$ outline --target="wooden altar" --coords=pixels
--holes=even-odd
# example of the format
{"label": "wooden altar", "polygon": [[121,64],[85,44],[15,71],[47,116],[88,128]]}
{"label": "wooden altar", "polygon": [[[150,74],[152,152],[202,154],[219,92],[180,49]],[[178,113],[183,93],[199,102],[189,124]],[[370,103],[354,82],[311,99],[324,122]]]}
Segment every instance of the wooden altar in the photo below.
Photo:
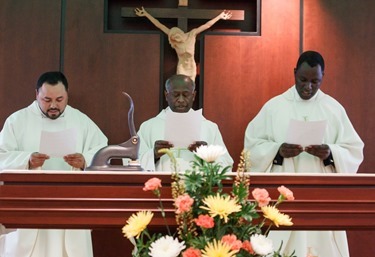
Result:
{"label": "wooden altar", "polygon": [[[94,229],[121,228],[129,216],[137,211],[147,209],[153,211],[155,215],[151,225],[156,226],[162,226],[163,222],[158,207],[158,201],[151,192],[146,192],[142,190],[145,181],[152,177],[159,177],[162,181],[162,197],[166,211],[168,224],[175,224],[172,202],[169,185],[171,181],[170,173],[144,172],[140,173],[126,172],[81,172],[77,173],[53,171],[1,171],[0,176],[0,223],[9,228],[90,228]],[[251,189],[258,187],[267,189],[274,200],[278,195],[277,186],[284,185],[291,189],[294,193],[296,200],[281,204],[279,209],[292,217],[294,225],[286,229],[307,229],[334,230],[338,229],[353,230],[375,230],[375,175],[365,174],[306,174],[302,175],[290,174],[260,174],[252,173],[251,178]],[[232,183],[228,182],[227,186],[230,190]]]}

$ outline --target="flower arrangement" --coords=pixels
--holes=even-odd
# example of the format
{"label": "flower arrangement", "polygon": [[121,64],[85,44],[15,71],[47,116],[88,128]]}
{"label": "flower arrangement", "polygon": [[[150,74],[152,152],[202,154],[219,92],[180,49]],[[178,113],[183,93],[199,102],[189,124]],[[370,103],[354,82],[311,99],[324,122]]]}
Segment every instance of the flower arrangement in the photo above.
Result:
{"label": "flower arrangement", "polygon": [[[192,163],[190,170],[179,173],[177,164],[172,153],[167,149],[161,150],[170,156],[175,171],[172,175],[172,194],[174,201],[177,230],[172,234],[167,225],[168,235],[164,235],[160,233],[150,235],[147,228],[153,217],[153,213],[146,210],[133,214],[127,221],[122,230],[123,234],[135,245],[133,252],[133,257],[253,257],[266,256],[281,257],[280,251],[281,246],[275,251],[272,241],[267,236],[272,225],[278,226],[289,226],[293,225],[290,217],[278,211],[277,206],[285,200],[294,200],[293,192],[281,185],[278,189],[280,195],[275,203],[271,204],[271,199],[266,189],[255,188],[251,194],[254,200],[249,200],[249,190],[250,184],[249,169],[250,165],[248,152],[243,152],[235,176],[230,176],[229,167],[222,168],[220,164],[214,162],[226,152],[221,146],[200,146],[195,153],[195,159]],[[162,182],[157,178],[152,178],[146,182],[143,190],[152,192],[159,198],[161,215],[165,217],[161,194]],[[222,184],[233,179],[231,192],[227,192]],[[264,217],[259,214],[260,210]],[[293,254],[287,257],[293,257]]]}

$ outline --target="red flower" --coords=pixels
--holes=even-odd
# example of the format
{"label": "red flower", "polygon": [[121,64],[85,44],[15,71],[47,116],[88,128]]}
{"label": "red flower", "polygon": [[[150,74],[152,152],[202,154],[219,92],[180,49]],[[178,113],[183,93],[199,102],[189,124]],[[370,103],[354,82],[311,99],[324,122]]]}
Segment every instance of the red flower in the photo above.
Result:
{"label": "red flower", "polygon": [[189,248],[185,251],[182,253],[182,257],[201,257],[201,251],[198,249],[196,249],[192,247]]}
{"label": "red flower", "polygon": [[145,187],[142,189],[145,191],[151,191],[149,190],[153,191],[159,189],[161,186],[162,188],[161,181],[161,180],[157,178],[153,178],[149,179],[146,183],[145,181]]}
{"label": "red flower", "polygon": [[254,251],[250,242],[251,241],[245,240],[242,244],[242,249],[243,249],[251,254],[255,254],[255,251]]}
{"label": "red flower", "polygon": [[278,186],[278,190],[282,196],[286,198],[288,200],[293,200],[295,199],[292,191],[286,187],[284,186],[280,186],[279,188]]}
{"label": "red flower", "polygon": [[240,250],[241,246],[242,248],[242,243],[239,239],[238,241],[236,235],[232,234],[230,235],[226,235],[222,237],[221,241],[224,243],[225,243],[231,247],[231,250]]}
{"label": "red flower", "polygon": [[264,189],[257,188],[252,191],[252,194],[254,198],[258,203],[259,207],[267,206],[271,200],[271,199],[267,190],[265,189]]}
{"label": "red flower", "polygon": [[175,206],[178,208],[176,212],[178,214],[189,211],[190,210],[192,205],[194,202],[194,200],[187,194],[183,194],[185,195],[180,195],[175,201]]}
{"label": "red flower", "polygon": [[199,215],[197,219],[195,219],[195,223],[199,226],[206,229],[214,227],[214,220],[211,216],[207,215]]}

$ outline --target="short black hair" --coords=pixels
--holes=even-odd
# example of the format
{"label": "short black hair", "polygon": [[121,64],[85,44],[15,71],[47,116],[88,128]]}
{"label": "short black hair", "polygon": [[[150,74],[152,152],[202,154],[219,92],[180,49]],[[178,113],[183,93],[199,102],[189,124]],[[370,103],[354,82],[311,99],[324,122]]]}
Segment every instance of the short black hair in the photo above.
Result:
{"label": "short black hair", "polygon": [[186,82],[186,83],[191,85],[193,92],[195,89],[195,83],[189,76],[181,74],[177,74],[173,75],[166,80],[165,87],[165,89],[168,93],[168,90],[171,84],[176,81],[182,81]]}
{"label": "short black hair", "polygon": [[39,78],[36,85],[36,90],[39,91],[39,90],[45,82],[51,85],[55,85],[59,83],[60,82],[63,84],[67,92],[68,90],[68,82],[65,76],[62,72],[58,71],[50,71],[42,74]]}
{"label": "short black hair", "polygon": [[302,63],[307,62],[310,67],[314,67],[318,65],[320,65],[322,72],[324,72],[325,66],[324,60],[321,54],[315,51],[304,51],[300,56],[297,62],[296,69],[297,70],[298,70]]}

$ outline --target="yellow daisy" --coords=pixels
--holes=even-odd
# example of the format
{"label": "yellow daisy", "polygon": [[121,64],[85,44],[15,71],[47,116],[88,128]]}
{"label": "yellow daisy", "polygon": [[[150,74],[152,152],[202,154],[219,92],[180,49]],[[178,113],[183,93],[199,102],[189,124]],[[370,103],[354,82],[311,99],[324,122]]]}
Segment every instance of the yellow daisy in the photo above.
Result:
{"label": "yellow daisy", "polygon": [[218,215],[219,215],[221,219],[224,219],[225,223],[228,221],[228,216],[232,213],[241,211],[241,206],[237,204],[235,200],[234,199],[230,199],[230,196],[224,197],[226,196],[220,196],[220,194],[215,195],[217,196],[210,196],[206,197],[203,201],[206,205],[207,206],[200,206],[200,208],[207,210],[208,210],[212,218]]}
{"label": "yellow daisy", "polygon": [[264,214],[264,217],[270,220],[278,227],[281,225],[284,226],[292,226],[293,224],[290,217],[288,215],[280,213],[280,211],[276,208],[273,206],[265,206],[260,208]]}
{"label": "yellow daisy", "polygon": [[122,231],[125,237],[130,238],[137,236],[136,237],[138,238],[143,230],[146,229],[147,225],[151,222],[151,220],[153,217],[153,213],[149,211],[141,211],[137,213],[132,215],[128,220],[126,225],[122,228]]}
{"label": "yellow daisy", "polygon": [[207,244],[202,252],[202,257],[233,257],[238,251],[239,250],[235,250],[231,251],[231,247],[229,245],[222,242],[214,239],[214,241],[212,242],[207,243]]}

